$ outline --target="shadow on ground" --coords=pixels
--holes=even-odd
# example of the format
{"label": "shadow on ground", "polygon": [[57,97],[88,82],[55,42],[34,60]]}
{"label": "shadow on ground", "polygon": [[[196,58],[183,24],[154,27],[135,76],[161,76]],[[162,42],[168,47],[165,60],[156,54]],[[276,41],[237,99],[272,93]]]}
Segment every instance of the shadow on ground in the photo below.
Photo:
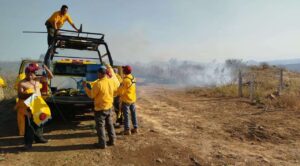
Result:
{"label": "shadow on ground", "polygon": [[[79,126],[80,122],[93,120],[94,119],[93,115],[89,114],[85,114],[87,111],[77,111],[71,116],[65,116],[62,114],[58,114],[52,119],[44,125],[44,135],[46,139],[53,140],[57,140],[90,137],[95,137],[95,133],[89,131],[95,127],[92,125],[80,125]],[[23,136],[18,136],[17,118],[17,112],[14,110],[15,102],[14,98],[9,100],[5,100],[0,103],[0,151],[7,153],[16,153],[20,152],[20,150],[23,144]],[[40,146],[37,144],[34,149],[34,151],[58,151],[67,150],[84,149],[88,149],[92,147],[88,145],[74,145],[58,147],[44,146]],[[76,133],[69,133],[51,134],[52,131],[59,131],[61,130],[68,130],[81,131]],[[70,112],[70,110],[67,111]]]}

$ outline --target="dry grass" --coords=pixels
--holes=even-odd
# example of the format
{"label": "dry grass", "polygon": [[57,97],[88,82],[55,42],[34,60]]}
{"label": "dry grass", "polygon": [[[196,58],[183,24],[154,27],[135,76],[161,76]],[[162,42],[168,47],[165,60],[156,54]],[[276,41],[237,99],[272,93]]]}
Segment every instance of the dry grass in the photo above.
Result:
{"label": "dry grass", "polygon": [[[254,102],[266,105],[270,108],[270,107],[291,109],[296,109],[300,108],[300,102],[299,104],[300,94],[300,73],[291,72],[284,69],[283,77],[284,83],[284,88],[280,96],[278,96],[279,78],[280,69],[276,67],[272,66],[267,66],[263,64],[263,65],[257,67],[253,67],[249,68],[246,73],[243,73],[243,97],[250,97],[250,88],[249,83],[252,77],[254,77],[254,90],[255,88],[254,97]],[[230,84],[222,86],[211,88],[196,88],[190,89],[186,92],[195,94],[200,96],[213,97],[238,97],[238,88],[237,84]]]}
{"label": "dry grass", "polygon": [[17,75],[13,74],[2,74],[1,76],[3,77],[7,84],[7,86],[8,87],[4,88],[4,96],[6,100],[9,100],[16,97],[16,89],[15,91],[14,86]]}
{"label": "dry grass", "polygon": [[300,96],[293,93],[291,94],[284,94],[279,97],[278,98],[278,99],[273,102],[274,104],[274,106],[281,108],[288,108],[295,109],[300,108],[299,97]]}
{"label": "dry grass", "polygon": [[230,85],[226,85],[217,87],[209,88],[192,88],[187,90],[188,93],[200,96],[211,97],[231,97],[234,95],[232,94],[237,94],[237,90],[236,85],[232,84]]}

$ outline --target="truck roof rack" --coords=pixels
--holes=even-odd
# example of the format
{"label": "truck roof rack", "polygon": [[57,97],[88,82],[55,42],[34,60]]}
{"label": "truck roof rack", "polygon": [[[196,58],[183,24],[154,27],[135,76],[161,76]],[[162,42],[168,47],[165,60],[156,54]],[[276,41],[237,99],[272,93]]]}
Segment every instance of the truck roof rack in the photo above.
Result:
{"label": "truck roof rack", "polygon": [[[109,62],[112,67],[113,65],[113,60],[109,51],[107,43],[104,40],[104,34],[101,33],[85,32],[82,31],[82,26],[81,24],[79,31],[79,32],[71,30],[59,29],[57,34],[54,35],[53,40],[49,47],[48,48],[44,58],[44,65],[45,63],[48,67],[49,66],[54,57],[58,57],[56,50],[57,48],[66,49],[85,50],[92,51],[96,51],[98,55],[100,63],[104,63],[103,59],[107,57]],[[103,52],[99,50],[99,46],[103,46],[105,50]]]}
{"label": "truck roof rack", "polygon": [[84,32],[80,32],[69,30],[60,29],[58,35],[57,33],[54,37],[54,47],[57,48],[66,48],[84,50],[96,50],[96,49],[100,44],[104,44],[105,43],[104,38],[104,34],[100,33]]}

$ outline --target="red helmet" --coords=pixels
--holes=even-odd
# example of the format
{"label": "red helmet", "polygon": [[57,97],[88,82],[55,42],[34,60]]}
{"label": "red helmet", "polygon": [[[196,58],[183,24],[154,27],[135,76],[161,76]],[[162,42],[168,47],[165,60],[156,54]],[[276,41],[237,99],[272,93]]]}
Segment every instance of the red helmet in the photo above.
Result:
{"label": "red helmet", "polygon": [[128,65],[122,67],[123,69],[124,74],[131,74],[132,70],[132,67]]}
{"label": "red helmet", "polygon": [[39,67],[37,63],[30,63],[25,69],[25,73],[33,73],[38,70],[39,70]]}

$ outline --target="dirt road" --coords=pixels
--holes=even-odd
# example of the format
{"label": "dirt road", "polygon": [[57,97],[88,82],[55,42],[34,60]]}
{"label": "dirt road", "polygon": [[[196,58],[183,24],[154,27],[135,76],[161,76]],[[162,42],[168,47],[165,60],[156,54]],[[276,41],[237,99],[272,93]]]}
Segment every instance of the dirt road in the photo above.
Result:
{"label": "dirt road", "polygon": [[90,112],[83,115],[78,115],[72,120],[65,121],[59,120],[52,121],[45,129],[45,137],[49,139],[49,144],[34,144],[33,150],[28,152],[21,151],[22,143],[22,138],[16,136],[15,113],[11,111],[13,105],[9,102],[0,105],[0,146],[1,150],[0,159],[0,165],[119,165],[300,165],[300,112],[295,110],[277,110],[265,111],[249,104],[247,100],[234,98],[207,98],[188,93],[182,89],[168,88],[157,85],[139,86],[138,97],[138,114],[140,125],[140,131],[139,135],[124,136],[120,133],[123,129],[117,129],[118,137],[117,145],[103,150],[95,149],[92,144],[96,142],[93,117]]}

